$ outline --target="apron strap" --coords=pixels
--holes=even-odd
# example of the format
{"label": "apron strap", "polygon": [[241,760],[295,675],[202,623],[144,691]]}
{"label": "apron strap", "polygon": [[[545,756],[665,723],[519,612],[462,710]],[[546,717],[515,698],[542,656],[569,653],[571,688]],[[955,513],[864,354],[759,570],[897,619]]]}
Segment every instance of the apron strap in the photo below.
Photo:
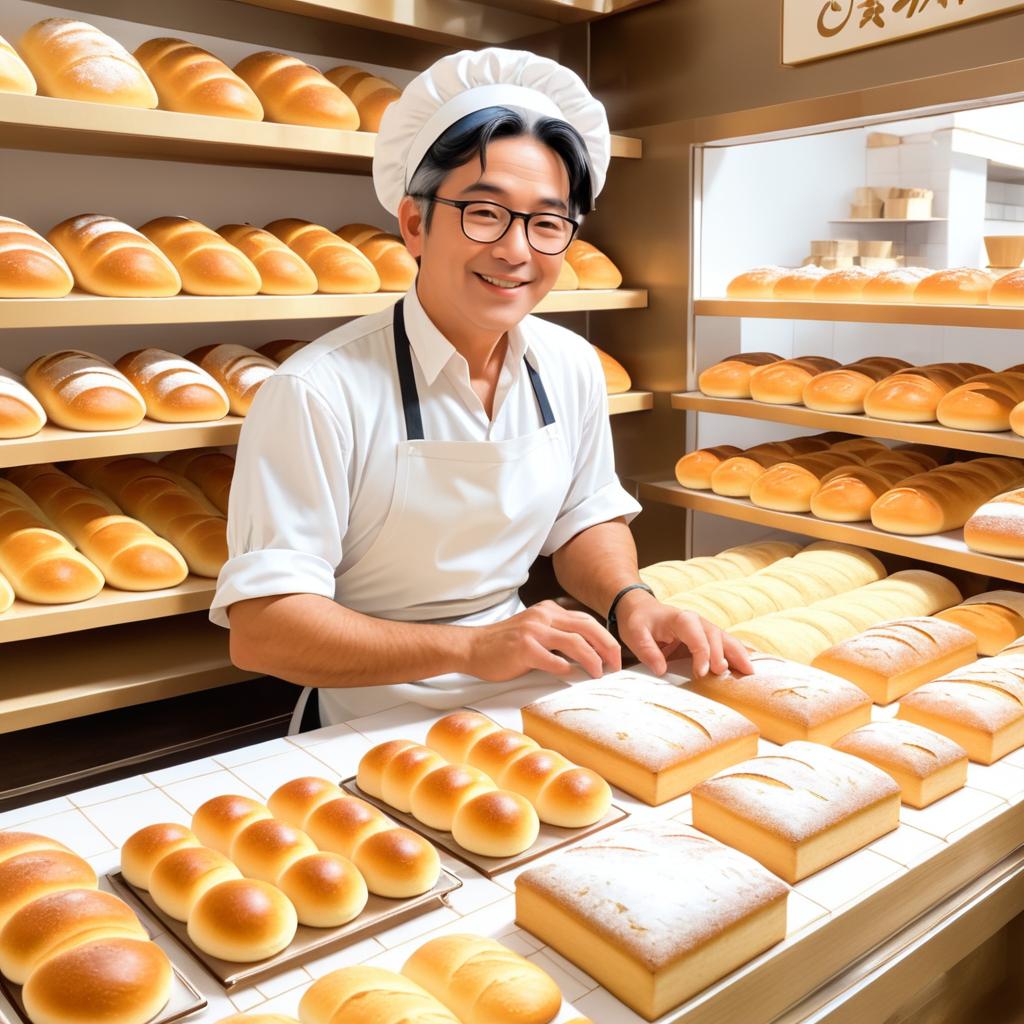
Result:
{"label": "apron strap", "polygon": [[[411,348],[404,322],[403,298],[394,307],[393,328],[396,362],[406,427],[407,441],[424,440],[421,410],[411,355]],[[555,424],[554,414],[540,374],[528,361],[524,355],[524,362],[538,405],[544,428]]]}

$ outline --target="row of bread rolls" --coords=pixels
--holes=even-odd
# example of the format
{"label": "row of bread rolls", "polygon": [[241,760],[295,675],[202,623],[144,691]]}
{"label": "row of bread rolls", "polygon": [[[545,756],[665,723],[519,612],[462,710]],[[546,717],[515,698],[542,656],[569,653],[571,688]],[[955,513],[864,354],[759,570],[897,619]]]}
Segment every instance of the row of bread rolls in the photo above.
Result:
{"label": "row of bread rolls", "polygon": [[402,93],[394,83],[348,64],[322,72],[295,57],[268,50],[246,56],[233,70],[211,53],[185,40],[163,36],[143,42],[132,55],[116,40],[89,23],[63,18],[49,18],[32,25],[23,35],[16,49],[0,37],[0,91],[171,111],[346,130],[377,131],[384,112]]}
{"label": "row of bread rolls", "polygon": [[1020,306],[1024,304],[1024,270],[1019,270],[997,277],[985,270],[963,267],[934,271],[922,268],[900,268],[881,271],[858,267],[830,270],[812,264],[795,269],[772,266],[760,267],[739,275],[728,284],[726,294],[731,299],[768,299],[798,301],[816,301]]}
{"label": "row of bread rolls", "polygon": [[170,996],[173,978],[171,964],[163,950],[153,942],[133,911],[119,898],[98,889],[98,878],[88,863],[60,843],[46,837],[22,832],[0,832],[0,972],[12,983],[23,986],[22,997],[28,1020],[35,1024],[104,1019],[111,1024],[145,1024],[165,1006]]}

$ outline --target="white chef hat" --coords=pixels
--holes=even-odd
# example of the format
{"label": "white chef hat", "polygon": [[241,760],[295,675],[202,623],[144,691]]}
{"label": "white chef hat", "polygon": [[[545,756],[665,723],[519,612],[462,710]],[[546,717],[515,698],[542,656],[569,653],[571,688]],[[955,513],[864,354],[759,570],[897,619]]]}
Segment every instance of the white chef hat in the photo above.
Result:
{"label": "white chef hat", "polygon": [[594,98],[577,74],[557,62],[526,51],[490,48],[475,51],[467,50],[442,58],[407,85],[399,99],[388,107],[381,120],[373,162],[373,181],[380,203],[394,215],[414,173],[432,144],[450,127],[467,114],[492,106],[508,107],[534,117],[554,117],[568,122],[582,136],[589,158],[593,196],[602,190],[610,157],[610,135],[604,105]]}

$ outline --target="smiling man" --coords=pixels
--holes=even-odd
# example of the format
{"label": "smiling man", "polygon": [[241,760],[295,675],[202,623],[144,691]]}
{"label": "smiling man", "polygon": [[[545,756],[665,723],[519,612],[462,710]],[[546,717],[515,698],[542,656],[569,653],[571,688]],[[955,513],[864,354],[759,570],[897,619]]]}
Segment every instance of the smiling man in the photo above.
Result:
{"label": "smiling man", "polygon": [[341,722],[408,700],[439,708],[459,706],[537,670],[564,676],[577,664],[595,677],[622,664],[619,643],[592,616],[545,602],[525,610],[518,593],[537,555],[551,555],[559,582],[579,601],[616,621],[620,638],[657,674],[680,645],[690,648],[697,671],[751,670],[741,646],[702,618],[659,603],[639,580],[636,551],[627,523],[640,509],[615,476],[603,375],[596,354],[582,337],[528,314],[556,283],[565,252],[606,177],[610,139],[604,110],[572,71],[527,52],[490,49],[445,57],[411,83],[383,117],[373,169],[377,193],[421,267],[414,286],[394,310],[349,322],[293,355],[262,387],[241,432],[229,512],[230,558],[221,573],[210,618],[229,627],[235,664],[306,686],[292,728]]}

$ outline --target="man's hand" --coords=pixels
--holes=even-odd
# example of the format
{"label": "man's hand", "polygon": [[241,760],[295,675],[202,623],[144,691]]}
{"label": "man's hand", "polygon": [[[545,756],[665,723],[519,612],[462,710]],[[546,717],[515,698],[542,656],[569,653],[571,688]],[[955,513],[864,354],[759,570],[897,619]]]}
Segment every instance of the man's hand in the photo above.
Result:
{"label": "man's hand", "polygon": [[682,646],[691,652],[694,676],[725,673],[730,667],[739,674],[750,674],[753,669],[743,645],[716,626],[695,613],[682,610],[660,602],[644,590],[634,590],[622,597],[616,609],[619,637],[640,661],[658,675],[665,674],[668,659]]}
{"label": "man's hand", "polygon": [[567,610],[552,601],[543,601],[508,619],[488,626],[466,627],[468,648],[465,658],[465,672],[490,682],[505,682],[533,670],[542,670],[560,677],[570,675],[576,662],[593,678],[621,669],[621,649],[609,632],[587,613]]}

